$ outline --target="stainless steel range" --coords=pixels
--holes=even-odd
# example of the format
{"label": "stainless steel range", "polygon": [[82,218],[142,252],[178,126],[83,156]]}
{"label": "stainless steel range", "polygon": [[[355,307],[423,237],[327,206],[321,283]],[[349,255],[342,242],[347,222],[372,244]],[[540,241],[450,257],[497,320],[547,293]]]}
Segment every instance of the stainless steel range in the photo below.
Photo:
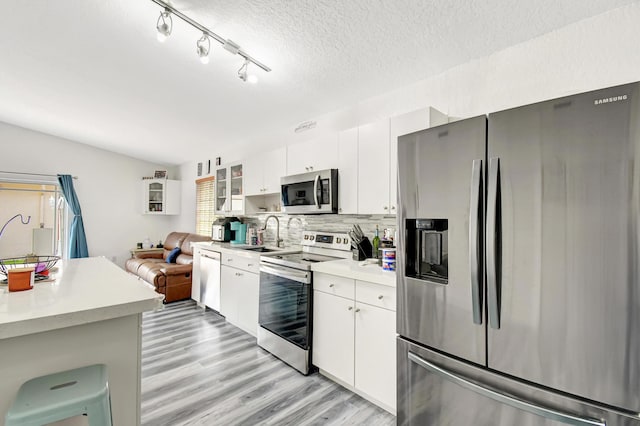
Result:
{"label": "stainless steel range", "polygon": [[351,242],[348,234],[324,232],[305,231],[301,242],[302,251],[286,254],[261,256],[260,263],[259,323],[257,340],[259,345],[304,374],[309,374],[311,365],[312,319],[312,296],[313,292],[311,267],[314,263],[351,258]]}

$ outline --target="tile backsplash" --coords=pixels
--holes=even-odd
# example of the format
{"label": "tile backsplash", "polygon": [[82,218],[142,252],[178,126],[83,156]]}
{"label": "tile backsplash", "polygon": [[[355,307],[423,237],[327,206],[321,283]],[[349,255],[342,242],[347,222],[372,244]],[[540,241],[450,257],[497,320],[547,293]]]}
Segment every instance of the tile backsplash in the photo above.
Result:
{"label": "tile backsplash", "polygon": [[[385,228],[396,230],[396,217],[384,215],[344,215],[332,214],[310,215],[290,215],[283,213],[276,213],[280,224],[280,236],[284,241],[284,247],[299,247],[303,230],[335,232],[341,232],[345,233],[352,229],[354,224],[358,224],[367,236],[372,239],[378,224],[381,238],[383,237],[383,232]],[[265,219],[270,215],[265,213],[241,217],[243,222],[260,228],[264,227]],[[275,220],[269,220],[264,236],[264,244],[270,246],[275,245],[276,225]]]}

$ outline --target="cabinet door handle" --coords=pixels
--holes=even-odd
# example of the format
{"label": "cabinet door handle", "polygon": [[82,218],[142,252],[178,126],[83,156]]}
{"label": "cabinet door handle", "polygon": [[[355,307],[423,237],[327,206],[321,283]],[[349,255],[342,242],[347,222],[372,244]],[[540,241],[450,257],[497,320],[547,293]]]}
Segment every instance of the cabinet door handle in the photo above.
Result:
{"label": "cabinet door handle", "polygon": [[360,312],[360,308],[358,308],[354,311],[357,313]]}
{"label": "cabinet door handle", "polygon": [[396,206],[392,206],[391,209],[391,210],[395,210],[396,208]]}
{"label": "cabinet door handle", "polygon": [[244,274],[237,272],[234,274],[237,276],[241,276]]}
{"label": "cabinet door handle", "polygon": [[254,265],[252,264],[247,264],[248,267],[252,267]]}
{"label": "cabinet door handle", "polygon": [[329,285],[330,288],[332,288],[336,285],[332,283],[332,284]]}
{"label": "cabinet door handle", "polygon": [[348,308],[349,311],[353,310],[353,308],[354,307],[350,306]]}
{"label": "cabinet door handle", "polygon": [[388,206],[383,206],[384,211],[385,210],[388,210]]}
{"label": "cabinet door handle", "polygon": [[383,295],[379,295],[378,298],[380,300],[384,299],[383,298]]}

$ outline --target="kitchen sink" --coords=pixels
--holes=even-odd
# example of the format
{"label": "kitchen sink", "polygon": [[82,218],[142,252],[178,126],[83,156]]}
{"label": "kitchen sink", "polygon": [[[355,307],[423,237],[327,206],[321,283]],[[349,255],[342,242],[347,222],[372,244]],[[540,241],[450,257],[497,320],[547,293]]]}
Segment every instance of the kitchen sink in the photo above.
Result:
{"label": "kitchen sink", "polygon": [[249,248],[244,248],[242,249],[246,250],[263,253],[270,252],[282,251],[283,250],[274,249],[263,247],[247,247]]}

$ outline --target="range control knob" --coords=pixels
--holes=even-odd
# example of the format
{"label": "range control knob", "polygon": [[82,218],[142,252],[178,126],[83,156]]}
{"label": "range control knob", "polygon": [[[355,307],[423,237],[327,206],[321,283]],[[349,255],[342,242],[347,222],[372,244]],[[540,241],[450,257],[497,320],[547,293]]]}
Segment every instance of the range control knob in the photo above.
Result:
{"label": "range control knob", "polygon": [[304,240],[308,240],[309,239],[309,235],[304,234],[306,235],[304,235]]}
{"label": "range control knob", "polygon": [[342,241],[340,237],[337,237],[336,239],[336,243],[338,243],[338,244],[342,242],[340,241]]}
{"label": "range control knob", "polygon": [[348,244],[349,242],[348,238],[344,238],[343,242],[344,244]]}
{"label": "range control knob", "polygon": [[309,235],[309,240],[313,241],[315,238],[312,234],[310,237]]}

